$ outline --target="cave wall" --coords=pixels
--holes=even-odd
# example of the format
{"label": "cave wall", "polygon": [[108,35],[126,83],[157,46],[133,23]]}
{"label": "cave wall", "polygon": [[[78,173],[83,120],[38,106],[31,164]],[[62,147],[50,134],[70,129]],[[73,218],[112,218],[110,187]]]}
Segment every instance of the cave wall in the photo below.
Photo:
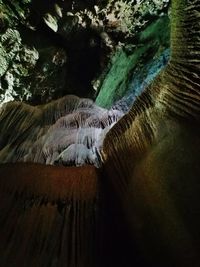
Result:
{"label": "cave wall", "polygon": [[[1,62],[0,73],[0,103],[12,100],[24,101],[34,105],[48,102],[68,94],[73,94],[83,97],[97,98],[97,104],[108,107],[111,103],[106,103],[105,95],[111,95],[112,102],[117,100],[125,93],[132,70],[146,61],[144,53],[148,54],[149,60],[155,56],[156,52],[150,49],[160,50],[161,45],[167,46],[167,41],[159,41],[165,37],[156,36],[159,27],[164,29],[164,34],[167,40],[168,33],[166,22],[163,20],[163,26],[150,27],[151,35],[142,31],[151,23],[159,24],[162,16],[168,12],[169,1],[132,1],[128,3],[124,1],[89,1],[85,2],[79,1],[53,1],[47,0],[43,2],[35,0],[30,0],[17,2],[0,0],[0,58]],[[119,78],[115,81],[112,76],[118,77],[119,72],[127,77],[123,83]],[[122,61],[119,67],[118,61]],[[148,35],[154,37],[144,37]]]}

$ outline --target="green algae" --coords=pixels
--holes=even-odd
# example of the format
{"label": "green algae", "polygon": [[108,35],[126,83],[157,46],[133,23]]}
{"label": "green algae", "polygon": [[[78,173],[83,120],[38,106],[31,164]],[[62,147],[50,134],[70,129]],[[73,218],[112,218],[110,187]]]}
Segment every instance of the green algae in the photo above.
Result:
{"label": "green algae", "polygon": [[132,76],[134,69],[143,66],[147,60],[152,59],[160,54],[165,49],[169,47],[169,42],[170,38],[169,31],[169,19],[167,16],[163,16],[148,26],[138,37],[138,41],[134,49],[130,46],[122,47],[118,49],[111,60],[110,66],[111,66],[102,84],[96,99],[96,103],[101,106],[106,108],[110,108],[114,102],[118,100],[124,96],[129,88],[128,85]]}

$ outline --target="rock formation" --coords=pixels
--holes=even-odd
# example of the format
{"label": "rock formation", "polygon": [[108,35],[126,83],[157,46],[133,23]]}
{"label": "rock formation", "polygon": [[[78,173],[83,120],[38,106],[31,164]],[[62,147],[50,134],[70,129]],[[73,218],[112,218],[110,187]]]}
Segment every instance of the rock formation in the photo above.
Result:
{"label": "rock formation", "polygon": [[[149,50],[146,55],[137,57],[133,62],[133,66],[141,64],[142,59],[146,65],[146,58],[151,59],[168,45],[168,29],[165,22],[162,23],[162,31],[156,29],[150,30],[150,39],[143,30],[151,24],[155,24],[167,16],[169,1],[158,0],[154,1],[128,1],[123,0],[115,1],[111,0],[101,1],[76,1],[46,0],[45,3],[38,0],[22,0],[18,2],[13,2],[6,0],[0,0],[0,59],[1,63],[0,70],[0,103],[12,100],[21,101],[35,105],[49,102],[53,99],[57,99],[67,94],[75,94],[81,97],[88,97],[95,99],[101,89],[101,85],[106,75],[112,67],[116,57],[121,54],[126,62],[126,54],[132,54],[127,59],[130,63],[126,73],[130,75],[131,59],[138,46],[144,46],[143,50]],[[145,43],[145,35],[148,39],[148,47]],[[141,31],[143,36],[142,40],[136,35],[141,35]],[[101,105],[107,107],[100,98]],[[114,84],[111,89],[111,96],[113,92]],[[162,42],[165,37],[166,41]]]}
{"label": "rock formation", "polygon": [[28,162],[55,165],[61,164],[67,166],[72,165],[77,166],[81,166],[87,163],[100,167],[101,165],[100,153],[105,135],[109,130],[124,114],[119,105],[115,108],[108,110],[96,106],[92,100],[69,95],[48,104],[34,107],[20,102],[10,102],[3,105],[0,112],[0,125],[2,132],[0,142],[0,163],[21,162]]}
{"label": "rock formation", "polygon": [[199,178],[200,172],[198,155],[200,151],[199,126],[200,104],[199,100],[200,78],[200,18],[199,14],[200,2],[193,0],[173,0],[172,5],[171,42],[171,56],[168,65],[153,81],[136,101],[128,114],[123,117],[109,132],[104,143],[104,162],[111,189],[114,189],[127,217],[127,227],[131,228],[130,232],[148,261],[147,266],[200,266],[200,261],[198,254],[200,247],[200,236],[199,225],[200,221],[199,192]]}
{"label": "rock formation", "polygon": [[45,166],[37,164],[5,164],[0,166],[1,202],[0,206],[1,214],[0,223],[1,227],[0,244],[0,264],[7,267],[16,266],[26,267],[47,266],[95,266],[95,261],[96,247],[95,247],[97,223],[97,214],[96,207],[98,203],[98,176],[94,167],[87,166],[79,168],[68,168],[66,172],[66,167]]}
{"label": "rock formation", "polygon": [[[1,215],[0,224],[0,264],[5,267],[38,266],[42,267],[53,266],[89,267],[126,266],[153,266],[159,267],[200,266],[199,250],[200,246],[200,208],[199,157],[200,149],[199,126],[200,96],[199,92],[200,82],[200,5],[199,0],[172,0],[171,45],[171,54],[169,63],[137,99],[128,113],[116,123],[106,136],[101,153],[103,166],[98,170],[91,166],[85,166],[77,168],[26,163],[2,164],[0,168]],[[77,100],[75,97],[73,104],[61,100],[42,106],[31,107],[20,103],[12,103],[4,109],[1,115],[1,147],[6,151],[1,155],[12,155],[12,147],[16,152],[25,139],[36,139],[40,130],[44,133],[61,117],[66,115],[66,108],[73,108]],[[61,152],[59,160],[64,157]]]}

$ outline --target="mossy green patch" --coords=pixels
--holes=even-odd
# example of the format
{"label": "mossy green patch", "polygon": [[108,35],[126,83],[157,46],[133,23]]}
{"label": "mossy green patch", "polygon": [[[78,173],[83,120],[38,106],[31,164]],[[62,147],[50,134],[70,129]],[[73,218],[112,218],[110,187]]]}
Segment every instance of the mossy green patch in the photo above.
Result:
{"label": "mossy green patch", "polygon": [[140,67],[144,66],[146,62],[158,55],[165,49],[169,47],[169,43],[170,37],[169,33],[170,29],[169,24],[169,18],[166,16],[162,16],[164,17],[159,18],[151,24],[142,32],[138,38],[138,42],[136,45],[135,49],[129,50],[130,46],[123,48],[119,48],[112,58],[110,66],[111,66],[102,84],[98,95],[96,99],[96,103],[101,106],[106,108],[110,108],[114,102],[118,100],[123,97],[129,88],[128,85],[132,76],[134,69]]}

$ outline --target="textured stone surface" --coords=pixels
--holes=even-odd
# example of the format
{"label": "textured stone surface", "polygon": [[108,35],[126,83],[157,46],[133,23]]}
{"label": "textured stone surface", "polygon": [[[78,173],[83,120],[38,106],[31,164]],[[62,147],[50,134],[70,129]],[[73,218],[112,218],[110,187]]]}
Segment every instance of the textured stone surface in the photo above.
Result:
{"label": "textured stone surface", "polygon": [[67,94],[75,94],[84,97],[88,97],[95,98],[99,90],[107,72],[108,72],[110,64],[115,59],[120,47],[126,50],[137,43],[136,38],[137,33],[141,32],[148,25],[164,13],[167,13],[168,1],[121,1],[63,1],[58,0],[54,2],[49,0],[44,3],[38,0],[25,0],[17,2],[16,1],[0,0],[0,59],[1,63],[0,72],[0,103],[5,102],[13,99],[28,102],[34,104],[44,103]]}

